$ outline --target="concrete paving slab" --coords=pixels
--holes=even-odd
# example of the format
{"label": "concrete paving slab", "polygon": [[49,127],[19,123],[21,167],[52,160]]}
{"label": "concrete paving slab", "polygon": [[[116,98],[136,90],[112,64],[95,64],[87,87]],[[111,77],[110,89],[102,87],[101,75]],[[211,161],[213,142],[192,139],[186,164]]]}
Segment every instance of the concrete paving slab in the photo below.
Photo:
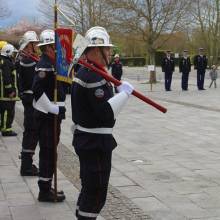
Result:
{"label": "concrete paving slab", "polygon": [[10,216],[6,216],[4,217],[0,217],[0,220],[12,220],[12,217]]}
{"label": "concrete paving slab", "polygon": [[167,211],[170,209],[166,206],[155,197],[150,196],[152,197],[140,198],[135,198],[131,200],[133,201],[140,207],[145,211],[148,213],[148,212],[153,211]]}
{"label": "concrete paving slab", "polygon": [[39,211],[35,205],[31,205],[33,206],[16,206],[10,207],[10,210],[12,214],[13,218],[13,220],[41,220],[45,219],[41,216]]}
{"label": "concrete paving slab", "polygon": [[10,212],[7,201],[5,199],[4,201],[0,201],[0,216],[1,218],[10,216]]}
{"label": "concrete paving slab", "polygon": [[12,193],[8,194],[6,198],[8,202],[8,204],[10,207],[13,206],[22,206],[35,205],[35,201],[32,194],[30,193],[26,193],[22,192],[24,193]]}
{"label": "concrete paving slab", "polygon": [[[220,150],[219,146],[220,140],[219,131],[220,117],[219,96],[220,88],[214,89],[208,89],[209,79],[205,80],[206,91],[198,91],[196,87],[196,74],[194,70],[190,75],[188,92],[182,92],[180,86],[180,74],[176,72],[173,76],[172,87],[173,91],[169,92],[164,91],[163,73],[157,68],[157,77],[160,82],[153,86],[153,91],[150,91],[150,85],[146,83],[149,77],[145,68],[125,68],[124,79],[132,83],[139,91],[168,108],[168,112],[163,114],[149,106],[132,97],[117,119],[114,131],[114,135],[119,145],[114,151],[113,155],[112,172],[110,182],[116,193],[116,197],[119,192],[126,196],[126,203],[135,204],[154,220],[190,220],[194,219],[209,220],[218,220],[220,216],[219,205],[220,198],[219,194],[220,188]],[[35,179],[19,177],[19,161],[18,156],[21,146],[21,134],[16,138],[0,139],[0,160],[0,186],[4,189],[2,197],[0,192],[0,207],[8,206],[5,202],[6,191],[10,191],[10,187],[6,189],[5,183],[26,183],[35,201],[36,201],[38,191]],[[75,202],[78,194],[78,189],[71,187],[72,183],[68,183],[62,173],[58,173],[60,183],[59,187],[67,191],[67,202],[56,210],[60,211],[61,207],[67,211],[66,220],[72,212],[74,217]],[[71,124],[70,97],[67,96],[67,118],[62,125],[61,141],[74,155],[74,150],[72,146],[72,135],[70,129]],[[50,209],[41,209],[46,211],[42,218],[53,218]],[[105,207],[109,213],[116,207],[109,203]],[[16,131],[22,132],[21,125],[15,124]],[[10,211],[6,212],[5,216],[0,217],[10,218]],[[22,111],[22,105],[17,103],[17,109]],[[12,156],[7,161],[7,153]],[[17,194],[15,189],[11,199]],[[23,190],[19,186],[17,190]],[[114,219],[118,219],[116,213]],[[140,217],[132,219],[143,219]],[[37,152],[35,158],[37,162]]]}

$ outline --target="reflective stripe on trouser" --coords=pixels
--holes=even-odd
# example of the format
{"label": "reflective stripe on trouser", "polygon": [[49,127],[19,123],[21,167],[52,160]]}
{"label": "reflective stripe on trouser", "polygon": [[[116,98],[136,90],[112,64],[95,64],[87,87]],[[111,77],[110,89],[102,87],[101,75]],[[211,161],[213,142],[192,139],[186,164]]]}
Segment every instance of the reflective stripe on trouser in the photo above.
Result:
{"label": "reflective stripe on trouser", "polygon": [[14,119],[15,109],[15,101],[0,101],[0,106],[1,122],[1,130],[2,132],[11,131],[12,129],[12,124]]}
{"label": "reflective stripe on trouser", "polygon": [[23,123],[24,129],[22,143],[22,153],[28,153],[33,155],[35,152],[36,147],[38,142],[38,134],[36,122],[34,116],[34,109],[32,105],[32,101],[30,102],[23,100],[22,101],[24,108],[24,121]]}
{"label": "reflective stripe on trouser", "polygon": [[111,168],[111,160],[112,152],[105,152],[100,150],[96,150],[92,150],[76,151],[79,157],[80,163],[80,175],[82,188],[78,198],[77,204],[78,210],[76,213],[79,219],[96,219],[96,218],[105,204],[107,193],[109,179]]}
{"label": "reflective stripe on trouser", "polygon": [[39,144],[40,148],[39,157],[39,178],[40,176],[38,183],[40,190],[41,191],[46,191],[50,190],[51,186],[51,181],[46,181],[44,180],[48,180],[52,179],[54,172],[54,148],[57,147],[59,141],[60,131],[60,126],[61,122],[58,118],[57,125],[57,140],[55,144],[54,135],[54,118],[50,116],[51,117],[45,117],[37,120],[37,128],[39,132]]}

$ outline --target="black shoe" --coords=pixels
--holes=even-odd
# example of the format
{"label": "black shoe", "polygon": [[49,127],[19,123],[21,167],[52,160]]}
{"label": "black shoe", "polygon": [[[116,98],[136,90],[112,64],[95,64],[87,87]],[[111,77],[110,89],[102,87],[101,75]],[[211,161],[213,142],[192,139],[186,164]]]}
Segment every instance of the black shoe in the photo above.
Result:
{"label": "black shoe", "polygon": [[38,176],[39,174],[39,169],[33,164],[32,163],[32,167],[28,169],[21,168],[20,173],[21,176]]}
{"label": "black shoe", "polygon": [[207,90],[204,88],[200,89],[203,90]]}
{"label": "black shoe", "polygon": [[63,202],[65,199],[65,195],[63,194],[57,194],[57,196],[55,199],[55,194],[53,190],[48,191],[50,192],[44,192],[40,191],[38,197],[38,201],[43,202],[53,202],[51,203],[58,202]]}
{"label": "black shoe", "polygon": [[17,133],[13,131],[2,131],[2,136],[17,136]]}

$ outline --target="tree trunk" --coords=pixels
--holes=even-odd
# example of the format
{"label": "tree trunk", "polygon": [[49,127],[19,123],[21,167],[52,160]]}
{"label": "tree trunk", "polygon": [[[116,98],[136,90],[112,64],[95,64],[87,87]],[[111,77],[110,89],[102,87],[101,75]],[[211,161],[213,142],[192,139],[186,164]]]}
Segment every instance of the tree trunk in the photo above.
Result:
{"label": "tree trunk", "polygon": [[155,70],[154,71],[150,71],[150,76],[149,81],[152,85],[152,83],[156,83],[156,71],[155,60],[155,56],[156,52],[154,48],[150,47],[148,49],[148,65],[153,65],[155,66]]}

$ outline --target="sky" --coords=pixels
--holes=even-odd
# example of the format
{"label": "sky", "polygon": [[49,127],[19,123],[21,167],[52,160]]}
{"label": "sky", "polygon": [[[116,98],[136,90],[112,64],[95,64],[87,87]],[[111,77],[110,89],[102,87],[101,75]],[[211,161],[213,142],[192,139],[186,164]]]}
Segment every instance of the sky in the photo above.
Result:
{"label": "sky", "polygon": [[29,19],[34,19],[38,20],[41,14],[40,13],[38,10],[38,5],[40,0],[9,0],[5,1],[2,1],[9,5],[8,6],[9,10],[10,8],[11,14],[8,18],[1,19],[0,22],[0,28],[5,28],[9,26],[13,26],[15,24],[23,17],[25,17]]}

